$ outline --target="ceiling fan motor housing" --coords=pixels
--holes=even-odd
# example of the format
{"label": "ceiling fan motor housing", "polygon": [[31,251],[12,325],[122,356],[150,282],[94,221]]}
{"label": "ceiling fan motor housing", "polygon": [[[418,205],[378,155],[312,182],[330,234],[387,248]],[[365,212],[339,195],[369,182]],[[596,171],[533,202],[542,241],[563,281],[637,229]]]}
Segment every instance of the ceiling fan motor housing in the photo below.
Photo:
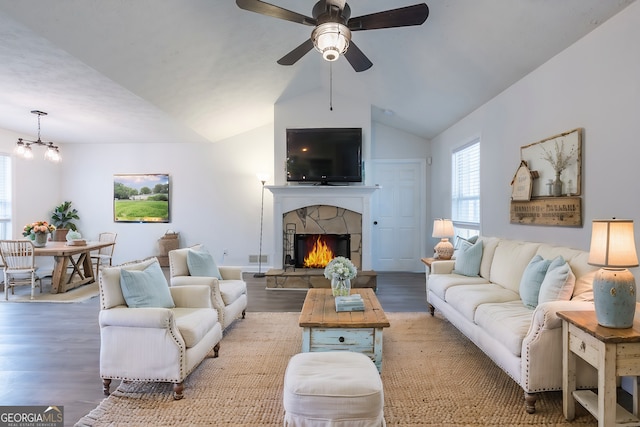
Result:
{"label": "ceiling fan motor housing", "polygon": [[329,21],[336,22],[340,22],[346,25],[347,22],[351,15],[350,6],[345,3],[341,11],[340,7],[334,4],[330,1],[320,0],[314,6],[312,10],[312,15],[316,20],[318,25],[319,24]]}

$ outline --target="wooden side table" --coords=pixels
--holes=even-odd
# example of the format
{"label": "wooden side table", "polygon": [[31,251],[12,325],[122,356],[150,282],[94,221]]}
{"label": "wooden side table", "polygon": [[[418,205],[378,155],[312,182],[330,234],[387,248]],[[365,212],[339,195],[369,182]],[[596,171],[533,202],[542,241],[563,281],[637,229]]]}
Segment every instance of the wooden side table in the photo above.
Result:
{"label": "wooden side table", "polygon": [[[618,405],[616,398],[617,376],[640,376],[640,322],[637,315],[632,328],[618,329],[602,327],[597,322],[595,311],[564,311],[556,313],[563,321],[563,410],[566,420],[575,419],[575,402],[581,403],[597,420],[600,427],[608,427],[617,425],[632,426],[640,426],[637,378],[634,382],[633,399],[633,414]],[[578,356],[598,370],[598,395],[589,390],[576,390],[576,362]]]}
{"label": "wooden side table", "polygon": [[432,267],[433,262],[440,261],[454,261],[454,257],[449,260],[445,260],[437,258],[431,257],[427,257],[425,258],[421,258],[421,261],[425,264],[426,268],[426,273],[429,274]]}
{"label": "wooden side table", "polygon": [[425,258],[421,258],[421,261],[430,269],[433,262],[438,260],[437,258],[429,257]]}

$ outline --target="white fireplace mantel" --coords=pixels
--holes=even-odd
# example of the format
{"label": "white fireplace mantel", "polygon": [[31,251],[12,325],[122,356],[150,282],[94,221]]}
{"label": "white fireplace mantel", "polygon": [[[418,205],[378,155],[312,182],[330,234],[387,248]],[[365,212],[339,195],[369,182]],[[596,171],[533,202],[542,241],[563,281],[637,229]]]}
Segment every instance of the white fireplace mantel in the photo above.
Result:
{"label": "white fireplace mantel", "polygon": [[285,186],[265,186],[274,196],[273,206],[274,210],[274,257],[273,262],[274,268],[283,269],[283,215],[293,210],[312,205],[331,205],[351,210],[362,214],[362,270],[371,270],[372,266],[371,243],[371,198],[374,191],[381,187],[373,186],[355,185],[351,186],[303,185],[289,185]]}

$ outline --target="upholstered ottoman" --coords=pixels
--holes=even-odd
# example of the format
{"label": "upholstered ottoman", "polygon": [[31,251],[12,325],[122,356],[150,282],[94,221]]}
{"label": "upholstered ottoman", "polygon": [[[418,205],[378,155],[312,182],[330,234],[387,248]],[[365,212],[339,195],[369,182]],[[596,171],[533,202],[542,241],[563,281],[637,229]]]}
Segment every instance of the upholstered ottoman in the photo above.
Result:
{"label": "upholstered ottoman", "polygon": [[313,352],[296,354],[290,360],[285,373],[283,399],[285,414],[284,427],[317,427],[324,426],[375,427],[386,426],[383,414],[384,401],[382,384],[378,370],[372,361],[366,356],[360,353],[345,351],[334,351],[330,352]]}

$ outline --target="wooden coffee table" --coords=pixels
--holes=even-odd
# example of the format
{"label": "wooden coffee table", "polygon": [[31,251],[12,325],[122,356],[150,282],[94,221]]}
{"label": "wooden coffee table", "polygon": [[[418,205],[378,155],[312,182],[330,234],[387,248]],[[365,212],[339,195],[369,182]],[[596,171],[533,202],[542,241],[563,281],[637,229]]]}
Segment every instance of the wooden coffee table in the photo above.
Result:
{"label": "wooden coffee table", "polygon": [[307,293],[299,319],[299,326],[303,328],[303,335],[302,352],[309,352],[343,350],[359,352],[369,356],[375,364],[378,370],[381,371],[382,361],[383,328],[391,326],[373,290],[369,288],[352,289],[351,294],[359,293],[363,298],[365,310],[352,312],[336,312],[335,305],[335,299],[328,288],[311,288]]}

